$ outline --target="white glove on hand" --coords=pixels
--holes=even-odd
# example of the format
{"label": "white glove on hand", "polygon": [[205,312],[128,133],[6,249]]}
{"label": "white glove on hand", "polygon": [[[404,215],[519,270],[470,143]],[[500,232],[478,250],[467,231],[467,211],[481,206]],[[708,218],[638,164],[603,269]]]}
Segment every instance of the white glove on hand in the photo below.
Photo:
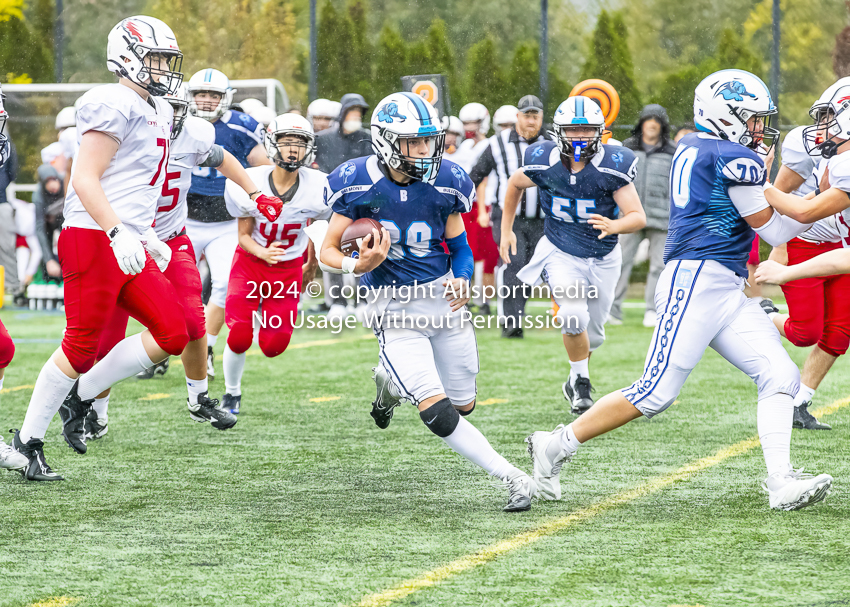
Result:
{"label": "white glove on hand", "polygon": [[149,228],[142,238],[141,241],[144,247],[158,266],[161,272],[165,271],[172,257],[172,251],[169,246],[159,239],[153,228]]}
{"label": "white glove on hand", "polygon": [[146,260],[145,251],[144,247],[138,238],[134,235],[121,223],[106,231],[120,269],[126,275],[139,274],[144,267]]}

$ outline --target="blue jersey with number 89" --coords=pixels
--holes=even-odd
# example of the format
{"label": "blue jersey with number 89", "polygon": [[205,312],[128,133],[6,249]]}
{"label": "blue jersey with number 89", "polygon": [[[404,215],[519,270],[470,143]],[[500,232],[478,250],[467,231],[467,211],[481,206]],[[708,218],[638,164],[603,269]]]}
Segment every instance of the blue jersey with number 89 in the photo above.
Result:
{"label": "blue jersey with number 89", "polygon": [[618,235],[611,235],[599,240],[599,232],[587,222],[591,215],[598,214],[613,219],[617,218],[619,210],[613,196],[616,191],[632,182],[635,178],[638,160],[629,148],[612,145],[600,145],[600,149],[580,172],[574,174],[562,163],[560,151],[554,142],[545,141],[529,146],[525,151],[523,172],[539,189],[539,201],[545,214],[544,233],[551,242],[562,251],[574,256],[584,258],[601,258],[611,252],[618,243]]}
{"label": "blue jersey with number 89", "polygon": [[664,257],[665,264],[671,260],[715,260],[741,276],[748,276],[746,265],[755,233],[741,216],[732,202],[728,192],[729,186],[744,186],[763,187],[766,177],[763,159],[755,151],[736,143],[721,139],[709,133],[693,133],[683,138],[679,144],[671,166],[671,201],[669,227]]}
{"label": "blue jersey with number 89", "polygon": [[385,177],[378,165],[378,157],[373,155],[345,162],[329,174],[325,191],[325,203],[336,213],[352,219],[371,218],[380,222],[390,235],[392,244],[387,259],[372,271],[362,275],[361,287],[403,286],[428,283],[448,274],[452,260],[443,246],[446,224],[450,214],[469,212],[475,199],[475,188],[470,178],[461,167],[448,160],[443,160],[437,177],[433,185],[420,181],[414,181],[407,185],[399,185]]}

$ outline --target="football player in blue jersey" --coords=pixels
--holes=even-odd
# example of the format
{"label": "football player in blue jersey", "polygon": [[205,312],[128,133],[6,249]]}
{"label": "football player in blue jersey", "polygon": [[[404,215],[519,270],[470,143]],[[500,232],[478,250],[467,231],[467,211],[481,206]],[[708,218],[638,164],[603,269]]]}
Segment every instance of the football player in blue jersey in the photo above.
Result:
{"label": "football player in blue jersey", "polygon": [[544,235],[537,245],[532,259],[517,275],[525,284],[539,284],[542,278],[548,283],[557,304],[563,338],[570,365],[569,379],[562,384],[562,391],[574,414],[582,414],[593,405],[588,363],[590,354],[605,342],[604,326],[612,305],[622,265],[618,234],[634,232],[645,227],[646,217],[633,182],[638,162],[632,151],[621,146],[600,144],[606,119],[596,102],[585,96],[568,97],[558,108],[554,117],[553,141],[542,141],[526,148],[523,166],[510,177],[506,193],[500,252],[505,263],[511,263],[510,254],[516,254],[516,235],[511,231],[522,191],[538,185],[540,202],[545,214]]}
{"label": "football player in blue jersey", "polygon": [[755,232],[772,246],[786,242],[810,227],[773,211],[764,197],[765,173],[763,157],[771,151],[779,132],[768,125],[776,110],[767,87],[757,76],[741,70],[723,70],[706,77],[695,90],[694,113],[697,132],[683,137],[674,158],[671,173],[671,214],[665,256],[666,265],[656,289],[656,308],[660,313],[641,378],[627,388],[605,396],[575,422],[550,432],[535,432],[526,439],[534,464],[535,480],[549,499],[560,498],[559,472],[563,464],[572,458],[582,443],[645,415],[648,419],[669,407],[708,346],[752,378],[758,387],[757,426],[768,473],[764,486],[772,509],[795,510],[823,500],[829,494],[833,479],[827,474],[813,476],[791,468],[790,447],[794,397],[799,388],[799,371],[780,343],[780,335],[756,301],[742,294],[747,275],[746,262]]}
{"label": "football player in blue jersey", "polygon": [[[192,184],[187,197],[188,211],[186,229],[194,248],[197,261],[205,257],[210,269],[212,288],[209,301],[205,309],[208,351],[208,378],[213,379],[215,375],[213,348],[225,320],[224,311],[228,282],[233,258],[238,244],[237,220],[228,213],[224,197],[226,178],[217,168],[197,167],[192,174]],[[215,143],[233,155],[244,168],[271,164],[263,145],[264,127],[247,114],[230,109],[235,91],[230,85],[228,77],[218,70],[207,68],[196,73],[189,79],[186,90],[190,114],[211,122],[216,129]]]}
{"label": "football player in blue jersey", "polygon": [[[330,172],[324,200],[334,210],[320,253],[320,263],[343,272],[361,275],[361,290],[370,289],[368,321],[378,337],[381,363],[374,369],[377,393],[371,414],[379,428],[388,427],[395,407],[406,399],[418,408],[422,421],[453,450],[507,484],[510,495],[505,511],[528,510],[536,488],[531,478],[496,452],[486,439],[466,418],[475,408],[479,363],[475,334],[464,305],[469,301],[469,282],[474,268],[461,214],[472,208],[475,192],[471,179],[460,166],[442,158],[444,134],[437,112],[432,105],[413,93],[395,93],[380,101],[371,118],[372,141],[376,154],[348,161]],[[359,258],[345,257],[340,250],[341,237],[347,227],[360,218],[373,218],[384,227],[364,237]]]}

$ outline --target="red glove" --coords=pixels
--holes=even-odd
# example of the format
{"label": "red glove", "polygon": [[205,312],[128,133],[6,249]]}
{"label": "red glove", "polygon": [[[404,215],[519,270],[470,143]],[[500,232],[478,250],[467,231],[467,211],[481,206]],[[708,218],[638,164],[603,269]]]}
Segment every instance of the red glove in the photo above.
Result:
{"label": "red glove", "polygon": [[279,217],[282,210],[283,203],[279,198],[267,196],[263,194],[259,194],[255,200],[259,212],[270,222],[276,221]]}

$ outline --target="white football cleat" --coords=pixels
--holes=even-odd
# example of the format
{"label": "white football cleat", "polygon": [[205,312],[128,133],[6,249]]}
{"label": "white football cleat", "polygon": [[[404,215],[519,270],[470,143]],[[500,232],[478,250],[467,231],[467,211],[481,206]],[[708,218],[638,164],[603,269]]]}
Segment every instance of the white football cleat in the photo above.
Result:
{"label": "white football cleat", "polygon": [[523,472],[519,471],[514,476],[504,479],[509,491],[508,503],[504,506],[503,510],[507,512],[529,511],[531,507],[531,500],[537,492],[537,485],[533,479]]}
{"label": "white football cleat", "polygon": [[6,444],[2,437],[0,437],[0,468],[11,470],[22,470],[28,466],[29,462],[29,458],[15,450],[12,446]]}
{"label": "white football cleat", "polygon": [[327,312],[327,316],[328,320],[343,319],[347,317],[347,310],[345,305],[339,304],[333,304]]}
{"label": "white football cleat", "polygon": [[[769,494],[769,502],[771,509],[789,511],[803,508],[824,500],[831,492],[833,478],[827,474],[821,474],[816,476],[803,472],[803,467],[782,476],[775,474],[768,478],[762,485],[763,489]],[[770,489],[773,485],[776,489]]]}
{"label": "white football cleat", "polygon": [[533,477],[537,487],[537,497],[542,500],[552,501],[561,499],[561,488],[559,474],[564,463],[570,461],[571,455],[561,446],[557,455],[553,460],[548,454],[552,441],[558,441],[557,448],[560,444],[560,436],[564,427],[562,423],[551,432],[537,431],[527,437],[525,441],[528,445],[527,450],[532,459],[533,467]]}
{"label": "white football cleat", "polygon": [[656,327],[657,323],[657,316],[655,310],[646,310],[644,315],[643,322],[643,326],[648,328],[652,328]]}

